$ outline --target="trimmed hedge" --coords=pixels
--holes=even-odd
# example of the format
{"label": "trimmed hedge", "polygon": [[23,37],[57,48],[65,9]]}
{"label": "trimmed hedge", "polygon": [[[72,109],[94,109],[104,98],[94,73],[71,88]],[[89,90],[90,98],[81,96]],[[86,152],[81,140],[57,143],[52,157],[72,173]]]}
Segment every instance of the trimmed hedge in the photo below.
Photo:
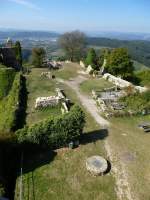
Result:
{"label": "trimmed hedge", "polygon": [[8,132],[13,131],[15,131],[19,125],[20,119],[20,112],[22,112],[25,110],[21,108],[21,102],[23,98],[22,95],[23,86],[22,81],[23,83],[23,78],[21,74],[19,73],[17,73],[13,82],[12,87],[8,95],[0,101],[0,131]]}
{"label": "trimmed hedge", "polygon": [[34,125],[30,127],[26,127],[17,131],[16,133],[19,142],[28,142],[36,144],[38,144],[46,146],[50,146],[53,148],[64,146],[66,144],[70,141],[73,141],[79,138],[79,137],[82,133],[84,127],[85,121],[85,115],[84,113],[79,106],[75,105],[71,108],[70,112],[58,117],[48,118],[48,119]]}
{"label": "trimmed hedge", "polygon": [[12,68],[0,68],[0,99],[4,98],[3,97],[7,96],[12,86],[13,81],[16,73],[14,69]]}

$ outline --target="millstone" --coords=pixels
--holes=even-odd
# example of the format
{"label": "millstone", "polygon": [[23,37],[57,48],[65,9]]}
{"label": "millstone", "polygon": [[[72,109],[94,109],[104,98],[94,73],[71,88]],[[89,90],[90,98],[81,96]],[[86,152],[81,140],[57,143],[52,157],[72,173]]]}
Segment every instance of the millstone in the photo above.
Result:
{"label": "millstone", "polygon": [[94,175],[103,175],[106,171],[108,167],[108,165],[107,160],[100,156],[91,156],[93,157],[89,157],[86,161],[86,166],[87,170],[93,174]]}

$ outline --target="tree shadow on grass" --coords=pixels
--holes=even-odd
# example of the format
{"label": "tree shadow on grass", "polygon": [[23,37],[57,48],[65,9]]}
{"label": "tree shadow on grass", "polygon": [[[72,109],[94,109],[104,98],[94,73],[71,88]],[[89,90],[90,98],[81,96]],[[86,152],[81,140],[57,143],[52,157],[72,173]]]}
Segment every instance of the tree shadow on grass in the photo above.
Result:
{"label": "tree shadow on grass", "polygon": [[21,155],[20,153],[20,166],[18,170],[18,175],[20,175],[19,172],[22,164],[22,170],[23,174],[34,171],[35,169],[43,166],[52,162],[57,153],[52,150],[49,148],[44,148],[40,146],[31,144],[30,146],[28,143],[27,148],[26,146],[24,150],[23,148]]}
{"label": "tree shadow on grass", "polygon": [[94,143],[99,140],[104,140],[107,136],[108,138],[109,133],[108,135],[108,130],[106,129],[99,129],[101,130],[97,130],[87,133],[83,134],[80,140],[80,143],[85,145],[86,144],[90,143]]}

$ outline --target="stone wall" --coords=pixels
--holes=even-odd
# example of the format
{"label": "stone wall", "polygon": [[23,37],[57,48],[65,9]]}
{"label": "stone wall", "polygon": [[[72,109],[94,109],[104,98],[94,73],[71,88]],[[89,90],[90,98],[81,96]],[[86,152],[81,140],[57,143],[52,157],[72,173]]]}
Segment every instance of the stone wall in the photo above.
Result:
{"label": "stone wall", "polygon": [[36,110],[38,108],[44,108],[49,106],[52,107],[56,106],[60,103],[62,105],[61,112],[62,110],[62,114],[69,112],[69,109],[67,104],[69,101],[65,96],[63,92],[60,88],[56,88],[56,92],[57,94],[56,96],[42,97],[38,97],[36,100],[35,106]]}
{"label": "stone wall", "polygon": [[129,82],[118,77],[116,77],[108,73],[105,73],[103,77],[104,79],[109,81],[110,82],[111,82],[117,86],[121,88],[125,88],[133,85]]}
{"label": "stone wall", "polygon": [[35,108],[39,108],[51,106],[51,107],[56,106],[58,105],[60,98],[56,96],[51,96],[49,97],[39,97],[36,99]]}
{"label": "stone wall", "polygon": [[146,91],[147,89],[146,87],[136,86],[129,82],[120,78],[121,77],[116,77],[108,73],[105,73],[103,76],[104,79],[109,81],[110,82],[111,82],[117,86],[122,89],[132,86],[135,90],[136,91],[140,92],[141,93]]}

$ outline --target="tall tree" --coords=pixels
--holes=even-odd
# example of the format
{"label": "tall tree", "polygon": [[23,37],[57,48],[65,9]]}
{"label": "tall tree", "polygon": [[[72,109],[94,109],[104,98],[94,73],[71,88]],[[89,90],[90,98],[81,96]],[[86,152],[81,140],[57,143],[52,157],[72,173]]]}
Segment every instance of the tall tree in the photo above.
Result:
{"label": "tall tree", "polygon": [[85,46],[85,38],[86,38],[84,33],[79,31],[73,31],[71,32],[67,32],[62,35],[59,40],[59,43],[64,50],[69,60],[70,59],[72,61],[77,61],[81,59],[83,55]]}
{"label": "tall tree", "polygon": [[98,70],[97,60],[97,56],[95,50],[92,48],[91,47],[88,51],[87,56],[85,62],[87,66],[90,65],[91,65],[91,66],[94,70]]}
{"label": "tall tree", "polygon": [[128,50],[125,48],[115,48],[117,49],[113,49],[111,52],[107,57],[107,59],[106,68],[108,72],[114,75],[119,75],[123,78],[128,78],[132,76],[133,74],[133,70],[134,70],[133,66],[133,62],[132,62],[130,57],[128,53]]}
{"label": "tall tree", "polygon": [[21,67],[22,65],[22,50],[21,45],[19,41],[16,41],[15,46],[16,59],[19,63]]}
{"label": "tall tree", "polygon": [[45,50],[42,48],[33,48],[32,51],[32,64],[36,67],[42,67],[43,61],[45,57]]}

